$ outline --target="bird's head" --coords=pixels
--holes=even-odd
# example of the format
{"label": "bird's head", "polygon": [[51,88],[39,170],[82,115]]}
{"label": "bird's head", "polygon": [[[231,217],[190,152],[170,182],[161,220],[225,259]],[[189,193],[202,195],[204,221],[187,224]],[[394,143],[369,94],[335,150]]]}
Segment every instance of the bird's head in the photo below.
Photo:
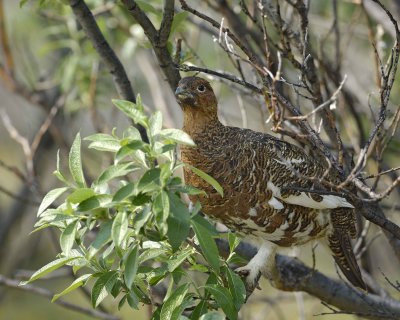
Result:
{"label": "bird's head", "polygon": [[216,113],[217,109],[217,100],[210,83],[206,80],[199,77],[185,77],[180,80],[177,88],[175,92],[176,97],[178,102],[182,108],[185,113],[187,111],[192,112],[201,112]]}

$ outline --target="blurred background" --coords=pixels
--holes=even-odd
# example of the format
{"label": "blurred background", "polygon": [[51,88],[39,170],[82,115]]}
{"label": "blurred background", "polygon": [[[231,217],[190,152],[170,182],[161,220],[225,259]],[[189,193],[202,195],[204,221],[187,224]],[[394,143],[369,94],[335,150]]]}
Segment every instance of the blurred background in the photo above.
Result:
{"label": "blurred background", "polygon": [[[111,103],[111,99],[118,97],[111,77],[77,23],[70,8],[61,1],[30,1],[21,7],[17,0],[0,0],[0,77],[0,274],[11,279],[24,280],[36,270],[54,258],[58,251],[58,233],[48,229],[32,234],[37,209],[44,194],[59,183],[52,174],[56,167],[56,151],[60,149],[61,165],[66,167],[68,151],[73,138],[79,130],[83,137],[95,132],[110,132],[114,127],[119,133],[130,123]],[[377,110],[378,92],[374,50],[371,44],[372,36],[377,51],[387,56],[393,42],[390,23],[370,1],[365,1],[363,9],[358,0],[337,1],[337,27],[340,32],[340,57],[342,73],[347,75],[346,88],[357,97],[356,109],[360,122],[367,122]],[[105,37],[122,61],[135,92],[140,94],[148,112],[162,110],[165,127],[181,128],[182,122],[181,112],[141,27],[133,21],[119,1],[87,0]],[[278,291],[263,279],[261,288],[242,309],[241,319],[326,319],[332,317],[319,315],[328,310],[320,301],[304,293],[289,293]],[[273,134],[268,110],[263,99],[237,89],[225,81],[210,77],[220,103],[220,117],[223,123]],[[93,319],[91,317],[51,303],[49,297],[40,296],[36,293],[0,285],[0,319]],[[233,65],[206,27],[201,28],[185,13],[176,24],[173,37],[184,39],[184,61],[212,69],[235,72]],[[368,231],[367,248],[362,255],[377,262],[371,271],[379,283],[396,297],[400,296],[384,279],[385,275],[395,281],[400,275],[397,261],[393,262],[393,253],[378,228],[371,226]],[[332,0],[310,1],[309,15],[311,40],[317,46],[326,41],[323,53],[334,59],[334,46],[329,34],[333,25]],[[64,268],[33,284],[51,293],[61,292],[72,280],[70,268]],[[121,319],[148,319],[150,314],[147,306],[136,312],[126,307],[118,311],[116,302],[108,298],[103,308]],[[319,245],[315,251],[317,269],[333,277],[338,277],[332,257]],[[398,187],[384,202],[385,214],[393,221],[399,224],[400,192]],[[89,178],[111,159],[99,159],[95,153],[84,150],[84,166]],[[161,0],[137,1],[157,26],[160,22],[163,4]],[[385,156],[388,167],[400,166],[400,139],[397,131]],[[343,118],[340,124],[346,144],[352,145],[357,134],[353,118]],[[84,291],[78,290],[63,299],[90,309],[90,299]],[[296,254],[308,265],[312,264],[312,249],[314,243],[287,253]],[[391,98],[392,104],[388,114],[392,117],[400,100],[400,86],[396,81]],[[207,11],[219,22],[222,18],[209,8],[208,1],[191,1],[197,9]],[[383,1],[395,17],[399,18],[400,10],[399,1]],[[296,75],[289,67],[284,66],[284,77],[296,80]],[[290,20],[289,5],[282,0],[282,13]],[[228,1],[238,15],[240,11],[239,1]],[[247,81],[257,84],[256,76],[248,71]],[[337,112],[346,112],[346,104],[338,103]],[[349,315],[334,315],[335,319],[351,319]],[[370,162],[369,167],[372,173],[377,167]],[[373,25],[373,36],[369,24]]]}

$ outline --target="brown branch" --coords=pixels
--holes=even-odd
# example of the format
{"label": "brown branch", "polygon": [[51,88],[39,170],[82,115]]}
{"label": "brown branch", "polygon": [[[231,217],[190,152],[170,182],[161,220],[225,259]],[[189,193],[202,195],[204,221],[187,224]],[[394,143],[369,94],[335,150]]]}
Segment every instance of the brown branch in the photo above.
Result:
{"label": "brown branch", "polygon": [[178,66],[179,70],[186,72],[191,71],[196,71],[216,76],[231,81],[231,82],[239,84],[249,89],[254,92],[259,93],[257,94],[262,94],[262,90],[254,85],[246,81],[242,80],[235,76],[221,71],[221,72],[206,68],[204,68],[183,64]]}
{"label": "brown branch", "polygon": [[[62,299],[57,299],[54,303],[59,305],[69,310],[75,311],[85,315],[91,316],[95,318],[107,320],[118,320],[121,319],[117,316],[99,311],[95,310],[96,309],[87,308],[77,305],[71,303]],[[0,274],[0,285],[3,285],[7,287],[19,290],[30,292],[36,295],[42,296],[52,300],[54,293],[44,288],[34,286],[27,284],[29,285],[19,286],[20,281],[15,280],[7,278]]]}
{"label": "brown branch", "polygon": [[[400,319],[400,302],[387,297],[382,297],[374,294],[363,292],[350,286],[345,282],[332,279],[328,277],[316,270],[307,266],[297,259],[288,257],[283,255],[276,255],[276,266],[278,273],[278,279],[273,279],[278,289],[286,291],[303,291],[327,303],[348,313],[352,313],[361,315],[370,319]],[[236,252],[240,255],[249,260],[256,254],[257,250],[254,246],[243,242],[237,247]],[[224,252],[229,252],[229,246],[226,240],[218,240],[217,243],[220,250]]]}
{"label": "brown branch", "polygon": [[175,66],[173,59],[169,53],[167,46],[167,41],[170,34],[174,13],[174,0],[166,0],[164,8],[163,19],[159,30],[156,29],[151,21],[148,17],[134,0],[121,0],[134,19],[139,23],[150,42],[157,57],[160,66],[164,74],[165,75],[172,90],[175,91],[176,88],[180,79],[179,71]]}
{"label": "brown branch", "polygon": [[[97,24],[95,19],[91,11],[83,0],[69,0],[69,4],[71,7],[76,18],[95,49],[111,74],[112,74],[114,83],[118,93],[121,98],[129,101],[136,102],[136,98],[129,79],[123,66],[119,59],[105,38]],[[138,125],[137,127],[141,134],[143,140],[147,140],[146,130],[142,126]]]}

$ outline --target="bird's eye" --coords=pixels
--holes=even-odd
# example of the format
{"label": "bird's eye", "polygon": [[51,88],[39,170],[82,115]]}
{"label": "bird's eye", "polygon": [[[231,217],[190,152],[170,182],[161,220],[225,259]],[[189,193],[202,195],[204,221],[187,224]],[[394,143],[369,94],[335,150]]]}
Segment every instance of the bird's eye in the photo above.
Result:
{"label": "bird's eye", "polygon": [[200,92],[204,92],[205,90],[205,86],[203,85],[199,85],[197,88],[198,91]]}

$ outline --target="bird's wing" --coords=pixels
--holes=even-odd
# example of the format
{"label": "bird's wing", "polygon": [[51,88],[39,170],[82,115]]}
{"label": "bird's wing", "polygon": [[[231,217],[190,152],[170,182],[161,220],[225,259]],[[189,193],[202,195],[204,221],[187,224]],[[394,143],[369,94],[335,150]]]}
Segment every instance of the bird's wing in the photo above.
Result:
{"label": "bird's wing", "polygon": [[265,147],[268,148],[267,152],[270,159],[270,177],[278,176],[278,179],[270,179],[267,183],[267,188],[272,191],[273,197],[287,203],[315,209],[332,209],[341,207],[350,208],[355,208],[345,198],[335,195],[322,195],[312,192],[297,191],[294,187],[299,187],[311,190],[313,183],[311,180],[307,180],[307,177],[322,177],[325,170],[322,165],[310,157],[300,148],[280,140],[271,139]]}

